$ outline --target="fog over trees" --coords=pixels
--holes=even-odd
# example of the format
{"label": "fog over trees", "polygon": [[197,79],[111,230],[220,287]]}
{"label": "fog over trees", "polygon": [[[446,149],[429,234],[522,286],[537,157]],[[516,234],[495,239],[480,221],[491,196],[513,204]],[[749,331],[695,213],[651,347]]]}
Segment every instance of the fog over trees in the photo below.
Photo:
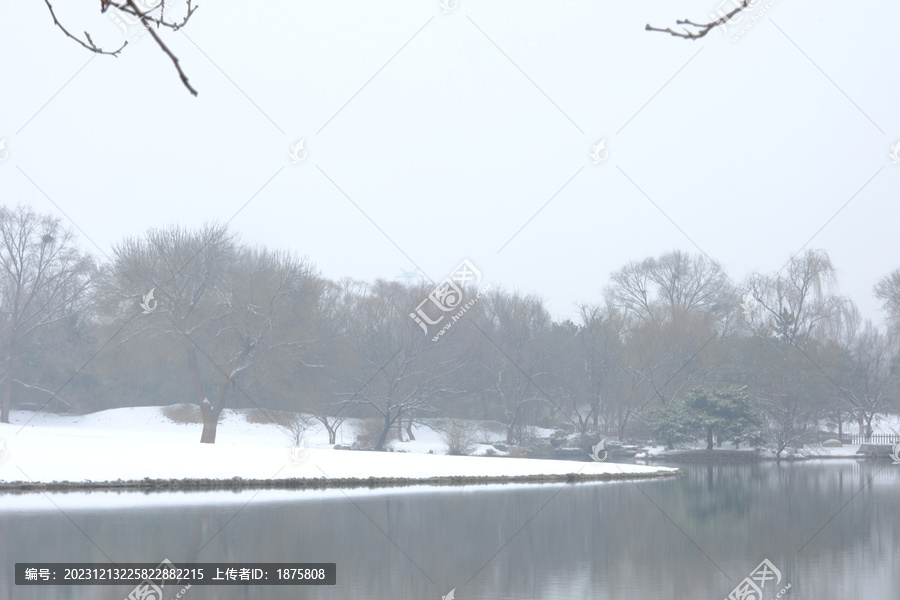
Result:
{"label": "fog over trees", "polygon": [[493,420],[504,424],[508,444],[523,444],[534,436],[534,427],[671,444],[686,440],[766,444],[779,452],[813,438],[826,424],[839,434],[850,421],[869,434],[880,415],[900,410],[900,268],[884,275],[872,291],[886,310],[884,326],[862,319],[852,299],[838,295],[835,268],[824,250],[807,250],[793,257],[777,272],[752,274],[736,282],[711,257],[676,250],[633,260],[607,276],[601,297],[586,298],[573,319],[554,319],[540,297],[482,282],[328,281],[310,260],[271,248],[250,248],[225,226],[210,224],[196,230],[175,226],[124,239],[100,261],[79,250],[74,235],[53,218],[22,208],[0,208],[0,421],[9,422],[9,409],[23,407],[87,412],[117,407],[192,403],[202,413],[199,441],[213,444],[224,407],[301,412],[325,426],[332,443],[346,418],[367,418],[366,444],[380,450],[392,436],[411,440],[414,424],[435,418]]}

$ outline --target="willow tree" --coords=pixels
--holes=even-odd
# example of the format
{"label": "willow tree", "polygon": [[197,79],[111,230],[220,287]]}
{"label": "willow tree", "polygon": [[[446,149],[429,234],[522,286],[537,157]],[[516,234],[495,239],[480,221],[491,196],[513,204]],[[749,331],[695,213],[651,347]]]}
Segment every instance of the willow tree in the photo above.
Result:
{"label": "willow tree", "polygon": [[[121,305],[121,318],[127,323],[125,341],[136,336],[166,336],[184,357],[184,366],[191,389],[187,391],[199,407],[203,421],[200,443],[215,443],[218,423],[229,388],[239,389],[239,380],[274,354],[309,342],[294,335],[295,308],[317,279],[306,264],[285,253],[249,249],[240,245],[236,235],[219,225],[208,225],[196,232],[177,227],[149,231],[144,238],[128,238],[116,247],[109,291]],[[153,301],[147,300],[152,290]]]}

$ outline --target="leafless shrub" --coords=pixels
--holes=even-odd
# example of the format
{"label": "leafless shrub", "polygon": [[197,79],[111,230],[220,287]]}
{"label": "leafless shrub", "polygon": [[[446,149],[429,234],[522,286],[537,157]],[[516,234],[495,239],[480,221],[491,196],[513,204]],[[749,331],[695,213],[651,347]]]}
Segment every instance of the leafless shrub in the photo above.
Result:
{"label": "leafless shrub", "polygon": [[475,439],[477,439],[479,443],[487,444],[491,444],[500,439],[505,439],[505,427],[501,424],[494,421],[480,421],[475,428]]}
{"label": "leafless shrub", "polygon": [[273,423],[283,428],[289,429],[292,427],[292,423],[296,416],[296,413],[282,411],[278,411],[255,409],[251,409],[245,413],[244,418],[248,423],[259,424],[269,424]]}
{"label": "leafless shrub", "polygon": [[527,458],[527,452],[526,448],[518,446],[508,446],[508,452],[507,456],[510,458]]}
{"label": "leafless shrub", "polygon": [[190,404],[178,404],[163,407],[163,415],[173,422],[181,424],[195,424],[202,423],[202,417],[199,409],[196,405]]}
{"label": "leafless shrub", "polygon": [[467,430],[454,422],[452,422],[442,430],[442,437],[448,448],[448,455],[467,455],[471,453],[473,449],[473,445],[474,433]]}
{"label": "leafless shrub", "polygon": [[286,430],[295,448],[302,446],[304,436],[315,420],[311,417],[300,413],[281,413],[290,416],[286,425],[279,424],[282,428]]}
{"label": "leafless shrub", "polygon": [[[356,442],[352,445],[357,448],[369,449],[373,449],[383,429],[384,423],[381,419],[365,419],[356,423],[355,429],[356,437]],[[389,431],[385,443],[396,438],[396,428],[392,427]]]}
{"label": "leafless shrub", "polygon": [[537,427],[530,425],[522,424],[516,437],[520,445],[526,446],[535,442],[539,439],[539,432]]}

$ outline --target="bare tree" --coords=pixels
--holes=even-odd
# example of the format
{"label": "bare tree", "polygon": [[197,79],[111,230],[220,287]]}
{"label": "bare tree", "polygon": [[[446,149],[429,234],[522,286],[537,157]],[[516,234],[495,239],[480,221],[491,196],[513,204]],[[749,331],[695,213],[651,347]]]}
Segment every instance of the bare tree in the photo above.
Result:
{"label": "bare tree", "polygon": [[754,292],[760,314],[759,318],[752,315],[748,323],[754,333],[763,337],[773,336],[784,342],[801,346],[809,340],[816,326],[825,325],[845,301],[829,293],[830,286],[834,280],[834,268],[826,252],[821,250],[809,250],[802,255],[794,257],[789,261],[787,273],[768,276],[752,275],[748,284]]}
{"label": "bare tree", "polygon": [[[205,390],[199,364],[197,339],[202,335],[213,335],[218,324],[223,322],[233,310],[228,303],[225,282],[238,255],[237,237],[222,226],[208,224],[196,233],[179,227],[149,231],[144,238],[127,238],[114,248],[113,278],[105,288],[106,297],[119,301],[119,318],[130,322],[125,331],[124,343],[134,336],[165,336],[174,340],[183,351],[193,397],[200,407],[204,423],[200,442],[211,443],[215,442],[215,430],[221,406],[230,376],[246,357],[247,346],[237,352],[222,369],[218,389],[211,403]],[[157,304],[152,311],[138,319],[138,301],[152,290]]]}
{"label": "bare tree", "polygon": [[[8,423],[12,396],[12,385],[16,376],[16,362],[38,329],[69,318],[81,312],[90,301],[90,291],[95,281],[96,269],[92,260],[77,249],[72,233],[62,229],[59,220],[50,216],[40,216],[30,208],[21,206],[15,209],[0,207],[0,320],[0,364],[2,368],[2,408],[0,412],[0,422]],[[18,382],[27,387],[37,387],[34,382]]]}
{"label": "bare tree", "polygon": [[743,363],[743,375],[750,384],[759,409],[763,416],[768,437],[775,447],[776,454],[779,458],[784,450],[802,442],[809,441],[818,429],[817,424],[821,419],[832,416],[833,404],[828,399],[835,389],[833,375],[826,372],[823,368],[830,368],[832,350],[819,344],[814,340],[802,347],[779,338],[773,339],[755,335],[742,340],[740,359]]}
{"label": "bare tree", "polygon": [[589,392],[591,380],[585,380],[582,369],[581,358],[577,353],[579,349],[578,340],[578,326],[570,320],[551,324],[548,342],[548,348],[550,355],[548,362],[549,382],[547,391],[559,399],[560,408],[565,416],[575,425],[576,430],[583,434],[587,431],[596,411]]}
{"label": "bare tree", "polygon": [[817,414],[816,407],[809,403],[807,397],[792,384],[799,379],[795,376],[789,377],[782,376],[778,382],[779,386],[771,390],[763,390],[758,402],[764,417],[765,427],[770,441],[774,443],[777,459],[787,449],[807,439],[814,430],[812,424]]}
{"label": "bare tree", "polygon": [[623,323],[620,328],[622,341],[614,394],[608,405],[608,417],[622,437],[629,426],[644,419],[647,405],[654,402],[666,404],[704,380],[716,368],[711,344],[726,328],[726,324],[736,305],[734,287],[720,266],[704,255],[692,255],[676,250],[638,263],[632,262],[611,275],[612,282],[605,290],[606,301],[611,310],[622,314]]}
{"label": "bare tree", "polygon": [[351,379],[345,373],[352,360],[352,352],[343,321],[352,303],[347,301],[350,296],[339,284],[322,279],[308,281],[309,292],[295,302],[290,320],[282,325],[282,334],[288,339],[305,342],[285,346],[254,368],[254,384],[265,396],[291,410],[307,413],[324,427],[328,434],[330,444],[335,444],[338,431],[348,416],[348,405],[340,400],[340,394],[353,388]]}
{"label": "bare tree", "polygon": [[704,313],[718,321],[726,317],[733,305],[734,289],[720,265],[703,255],[693,255],[677,250],[662,255],[657,258],[648,258],[638,262],[632,262],[611,275],[611,284],[605,288],[606,302],[633,321],[646,323],[656,321],[674,322],[687,312]]}
{"label": "bare tree", "polygon": [[851,375],[853,371],[853,350],[862,325],[862,318],[855,304],[848,299],[839,309],[834,311],[827,320],[823,321],[814,336],[820,347],[817,362],[829,376],[834,385],[830,386],[829,393],[822,397],[826,405],[826,414],[829,421],[833,422],[837,430],[838,439],[843,439],[843,426],[848,419],[858,417],[858,412],[852,402],[848,402],[848,393],[845,388],[851,387]]}
{"label": "bare tree", "polygon": [[549,349],[547,342],[551,327],[551,319],[541,300],[534,296],[526,296],[497,290],[490,293],[487,299],[484,323],[479,327],[486,336],[489,347],[485,364],[494,380],[492,391],[503,413],[507,429],[507,443],[523,442],[526,437],[529,416],[534,414],[544,405],[552,405],[554,410],[560,409],[558,400],[552,400],[542,386],[549,389]]}
{"label": "bare tree", "polygon": [[286,426],[282,425],[289,437],[294,447],[301,447],[304,437],[306,433],[313,423],[313,419],[307,415],[299,413],[292,413]]}
{"label": "bare tree", "polygon": [[891,345],[885,335],[877,329],[871,321],[867,320],[864,327],[854,340],[851,353],[852,361],[846,399],[853,411],[857,414],[861,432],[868,440],[873,433],[872,423],[877,415],[884,412],[890,403],[889,386],[900,365],[891,349]]}
{"label": "bare tree", "polygon": [[[410,317],[410,312],[429,292],[424,286],[406,287],[398,283],[377,280],[375,284],[361,289],[347,323],[347,330],[359,363],[349,371],[359,387],[345,402],[368,407],[379,415],[381,430],[373,445],[375,450],[382,450],[392,426],[402,419],[412,416],[436,415],[442,412],[435,404],[436,400],[457,392],[451,384],[449,376],[460,368],[462,360],[444,350],[445,344],[433,342]],[[441,341],[448,341],[453,336],[445,336]]]}
{"label": "bare tree", "polygon": [[876,297],[882,301],[882,305],[887,314],[889,323],[896,332],[900,333],[900,267],[888,275],[880,279],[875,286],[874,291]]}
{"label": "bare tree", "polygon": [[309,357],[310,362],[297,359],[292,369],[294,373],[303,373],[298,382],[307,392],[309,403],[305,407],[323,426],[329,435],[329,444],[335,445],[338,431],[349,416],[348,409],[350,405],[340,399],[342,393],[354,390],[355,379],[347,373],[354,361],[353,349],[348,330],[348,321],[357,302],[356,285],[349,281],[342,285],[324,280],[316,307],[315,322],[317,337],[314,354]]}
{"label": "bare tree", "polygon": [[598,305],[581,305],[579,309],[579,321],[577,325],[567,321],[553,326],[550,364],[554,379],[554,387],[577,429],[583,435],[587,433],[589,428],[597,429],[600,417],[607,408],[603,400],[612,392],[621,349],[620,320],[616,312],[605,309]]}
{"label": "bare tree", "polygon": [[[216,366],[220,379],[211,407],[201,401],[201,410],[204,416],[204,435],[201,441],[214,442],[219,415],[224,407],[224,395],[230,384],[235,388],[237,379],[256,370],[263,371],[266,364],[282,357],[302,368],[317,369],[319,365],[311,365],[304,360],[316,342],[315,324],[309,307],[316,305],[320,287],[318,277],[307,263],[286,252],[257,249],[243,249],[221,286],[224,290],[222,317],[211,323],[212,328],[194,338],[198,350],[201,342],[207,348],[201,352]],[[193,363],[189,363],[197,396],[205,396],[193,368]],[[257,403],[244,392],[246,399]]]}
{"label": "bare tree", "polygon": [[605,292],[607,303],[630,318],[646,322],[655,320],[656,314],[654,303],[651,272],[654,262],[652,258],[647,258],[640,262],[631,262],[619,270],[610,275],[611,284],[606,287]]}
{"label": "bare tree", "polygon": [[[236,237],[223,226],[207,225],[196,233],[178,227],[150,231],[144,239],[129,238],[116,247],[111,281],[106,294],[121,305],[120,313],[131,320],[123,343],[136,336],[165,336],[175,340],[185,353],[185,364],[194,400],[199,406],[203,419],[202,443],[214,443],[219,417],[224,407],[226,394],[239,378],[274,354],[305,346],[313,342],[292,336],[297,330],[293,323],[299,299],[316,280],[306,264],[285,253],[240,248]],[[144,297],[152,289],[158,304],[147,314],[135,316],[137,299]]]}
{"label": "bare tree", "polygon": [[664,254],[655,260],[649,275],[657,286],[659,301],[664,305],[671,320],[676,321],[680,315],[690,312],[705,313],[719,318],[728,312],[727,308],[734,293],[733,286],[719,264],[700,254],[691,255],[678,250]]}

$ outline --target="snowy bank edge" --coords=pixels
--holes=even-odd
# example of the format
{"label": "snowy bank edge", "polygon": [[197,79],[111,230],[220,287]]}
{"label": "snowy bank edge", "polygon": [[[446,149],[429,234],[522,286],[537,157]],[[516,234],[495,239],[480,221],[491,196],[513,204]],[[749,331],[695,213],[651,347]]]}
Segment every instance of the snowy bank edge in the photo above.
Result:
{"label": "snowy bank edge", "polygon": [[0,482],[0,494],[37,493],[63,491],[105,491],[110,490],[156,492],[187,491],[232,491],[256,489],[298,489],[353,488],[366,487],[370,488],[420,486],[461,486],[495,484],[574,483],[604,481],[614,481],[676,477],[683,474],[683,470],[666,468],[650,473],[551,474],[508,476],[447,476],[424,478],[308,478],[246,479],[238,477],[227,479],[156,479],[104,481],[63,482]]}

